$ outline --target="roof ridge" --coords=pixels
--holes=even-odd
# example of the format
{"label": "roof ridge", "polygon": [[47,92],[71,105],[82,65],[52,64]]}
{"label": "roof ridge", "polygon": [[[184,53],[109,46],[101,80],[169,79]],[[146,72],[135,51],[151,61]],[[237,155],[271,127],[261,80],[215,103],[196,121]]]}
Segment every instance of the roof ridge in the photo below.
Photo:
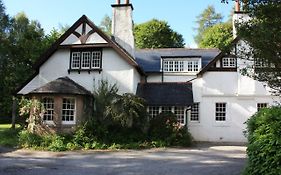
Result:
{"label": "roof ridge", "polygon": [[166,50],[209,50],[220,51],[220,49],[216,48],[145,48],[143,49],[138,49],[135,51],[151,51]]}

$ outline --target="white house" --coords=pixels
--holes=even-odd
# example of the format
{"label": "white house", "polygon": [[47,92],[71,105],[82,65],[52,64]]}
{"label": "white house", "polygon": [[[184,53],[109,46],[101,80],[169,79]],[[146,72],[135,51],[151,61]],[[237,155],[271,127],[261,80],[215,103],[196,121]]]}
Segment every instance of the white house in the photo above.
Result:
{"label": "white house", "polygon": [[[240,74],[239,69],[243,68],[247,63],[234,55],[241,41],[235,39],[233,53],[224,53],[217,49],[199,49],[179,48],[157,49],[146,49],[138,50],[134,48],[134,43],[132,15],[133,7],[128,0],[123,4],[118,0],[116,4],[112,5],[113,13],[112,37],[107,36],[84,15],[70,27],[35,64],[36,73],[19,89],[18,94],[28,95],[41,99],[47,110],[43,118],[48,125],[58,131],[74,127],[81,122],[86,114],[85,107],[89,101],[85,100],[99,85],[101,80],[107,80],[112,84],[116,83],[121,93],[134,93],[144,98],[148,105],[147,110],[152,117],[164,111],[171,111],[178,117],[178,121],[182,124],[187,124],[189,129],[195,140],[202,141],[243,142],[247,140],[243,134],[245,127],[244,122],[260,108],[274,104],[278,99],[271,95],[266,85]],[[235,19],[241,14],[236,12]]]}

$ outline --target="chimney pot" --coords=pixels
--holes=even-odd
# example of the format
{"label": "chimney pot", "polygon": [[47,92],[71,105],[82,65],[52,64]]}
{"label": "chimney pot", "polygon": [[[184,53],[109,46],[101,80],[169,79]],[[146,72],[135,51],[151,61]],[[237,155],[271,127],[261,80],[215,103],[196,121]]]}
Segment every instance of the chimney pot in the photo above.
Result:
{"label": "chimney pot", "polygon": [[125,4],[129,4],[130,3],[129,0],[125,0]]}
{"label": "chimney pot", "polygon": [[120,4],[120,0],[116,0],[116,4],[119,5]]}
{"label": "chimney pot", "polygon": [[235,10],[236,12],[240,12],[240,0],[235,0]]}

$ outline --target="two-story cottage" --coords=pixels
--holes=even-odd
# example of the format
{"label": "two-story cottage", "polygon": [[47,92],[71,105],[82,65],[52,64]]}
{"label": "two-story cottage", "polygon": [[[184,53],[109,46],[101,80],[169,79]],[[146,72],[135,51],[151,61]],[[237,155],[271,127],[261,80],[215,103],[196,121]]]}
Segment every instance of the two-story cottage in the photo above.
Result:
{"label": "two-story cottage", "polygon": [[[144,98],[148,105],[147,109],[151,117],[165,111],[174,112],[181,124],[187,124],[189,129],[195,140],[202,141],[246,142],[243,132],[245,127],[244,122],[260,108],[273,104],[278,99],[270,94],[266,85],[240,74],[239,70],[245,66],[246,62],[235,56],[236,47],[240,46],[241,40],[234,40],[234,50],[230,53],[224,53],[217,49],[198,49],[180,48],[148,49],[136,50],[134,44],[132,15],[133,7],[128,0],[123,4],[119,0],[113,5],[112,38],[106,35],[85,16],[83,16],[69,28],[35,64],[36,73],[19,89],[18,94],[27,95],[40,99],[47,110],[43,117],[44,122],[50,127],[57,131],[70,129],[80,123],[87,114],[85,107],[89,102],[89,95],[99,86],[100,80],[106,80],[118,86],[120,93],[134,93]],[[236,12],[234,19],[238,19],[241,14]]]}

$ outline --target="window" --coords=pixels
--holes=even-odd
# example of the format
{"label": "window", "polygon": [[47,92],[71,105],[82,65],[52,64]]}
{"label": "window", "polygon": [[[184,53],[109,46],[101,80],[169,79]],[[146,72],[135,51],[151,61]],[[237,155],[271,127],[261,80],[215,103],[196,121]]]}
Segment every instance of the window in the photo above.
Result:
{"label": "window", "polygon": [[99,69],[101,68],[101,64],[102,52],[99,50],[91,51],[85,50],[87,51],[78,51],[72,52],[71,57],[71,69],[76,70],[84,70]]}
{"label": "window", "polygon": [[227,68],[235,68],[236,66],[236,58],[232,57],[224,57],[222,60],[222,67]]}
{"label": "window", "polygon": [[92,68],[100,68],[101,66],[101,52],[99,51],[93,51],[92,54]]}
{"label": "window", "polygon": [[267,108],[268,107],[268,103],[257,103],[257,111],[259,111],[263,108]]}
{"label": "window", "polygon": [[70,60],[72,60],[71,64],[71,68],[74,69],[80,69],[80,52],[72,52],[72,59]]}
{"label": "window", "polygon": [[[168,72],[185,72],[183,71],[191,72],[195,72],[199,71],[199,61],[187,61],[171,60],[164,60],[163,63],[163,71]],[[184,68],[185,66],[183,65],[186,65],[186,71]]]}
{"label": "window", "polygon": [[172,111],[172,107],[166,106],[167,107],[162,107],[162,111],[160,112],[165,113],[171,113]]}
{"label": "window", "polygon": [[184,107],[176,107],[175,106],[174,111],[175,116],[176,114],[177,120],[179,123],[184,125],[185,123],[185,122]]}
{"label": "window", "polygon": [[91,52],[82,52],[82,64],[81,68],[84,69],[90,69],[91,57]]}
{"label": "window", "polygon": [[215,117],[216,121],[225,121],[226,119],[226,103],[216,103],[216,107],[215,110],[216,108]]}
{"label": "window", "polygon": [[152,118],[158,115],[159,113],[159,107],[153,106],[149,106],[148,108],[148,112],[149,114]]}
{"label": "window", "polygon": [[43,98],[43,99],[42,103],[44,107],[44,111],[43,120],[47,122],[49,121],[53,121],[54,111],[54,99],[52,98]]}
{"label": "window", "polygon": [[74,124],[75,122],[75,99],[71,98],[63,98],[62,113],[62,120],[63,124]]}
{"label": "window", "polygon": [[194,103],[191,109],[190,121],[199,121],[199,103],[195,103],[195,105]]}

